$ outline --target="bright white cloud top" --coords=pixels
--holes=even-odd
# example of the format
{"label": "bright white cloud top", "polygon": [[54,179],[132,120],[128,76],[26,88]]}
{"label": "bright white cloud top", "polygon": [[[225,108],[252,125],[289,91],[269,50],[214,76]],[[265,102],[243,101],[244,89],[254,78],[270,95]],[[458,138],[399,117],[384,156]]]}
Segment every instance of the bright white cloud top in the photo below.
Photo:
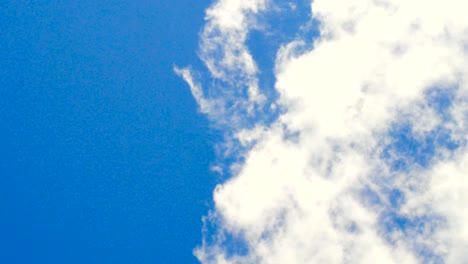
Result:
{"label": "bright white cloud top", "polygon": [[[202,263],[468,263],[468,160],[467,143],[468,137],[468,2],[460,0],[433,1],[411,0],[317,0],[307,3],[298,0],[287,4],[264,0],[218,0],[206,12],[206,25],[200,36],[200,57],[208,69],[209,81],[203,82],[191,68],[175,69],[188,83],[201,111],[229,136],[224,149],[239,161],[231,164],[228,174],[232,176],[214,190],[215,207],[206,219],[208,226],[214,226],[194,253]],[[247,41],[252,31],[259,31],[272,38],[277,37],[267,29],[276,25],[265,25],[265,18],[272,14],[281,16],[282,12],[295,12],[302,8],[310,9],[310,19],[302,28],[314,23],[319,25],[320,34],[312,38],[298,27],[295,39],[277,46],[274,69],[259,69]],[[274,71],[274,87],[268,87],[260,82],[260,73]]]}

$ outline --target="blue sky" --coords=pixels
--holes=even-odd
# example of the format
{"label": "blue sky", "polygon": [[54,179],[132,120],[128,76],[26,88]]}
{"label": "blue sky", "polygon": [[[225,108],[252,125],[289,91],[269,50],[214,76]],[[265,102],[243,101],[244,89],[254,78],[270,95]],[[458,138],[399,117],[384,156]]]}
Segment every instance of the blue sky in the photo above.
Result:
{"label": "blue sky", "polygon": [[197,106],[184,82],[171,70],[175,63],[199,63],[195,50],[203,22],[204,10],[210,1],[3,1],[0,5],[0,91],[0,263],[196,263],[191,251],[201,240],[201,218],[208,210],[216,178],[208,169],[214,157],[213,143],[218,136],[210,130],[206,118],[197,113]]}
{"label": "blue sky", "polygon": [[468,262],[468,220],[464,209],[468,203],[468,137],[468,51],[468,20],[464,0],[429,2],[421,0],[396,1],[350,0],[245,0],[181,1],[95,1],[34,3],[18,1],[0,4],[0,64],[0,263],[320,263],[399,264]]}

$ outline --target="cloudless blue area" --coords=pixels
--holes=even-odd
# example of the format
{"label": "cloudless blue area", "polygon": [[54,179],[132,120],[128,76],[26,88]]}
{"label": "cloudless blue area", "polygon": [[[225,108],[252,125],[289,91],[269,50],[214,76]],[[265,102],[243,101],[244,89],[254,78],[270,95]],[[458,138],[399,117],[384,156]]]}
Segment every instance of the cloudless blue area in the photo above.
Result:
{"label": "cloudless blue area", "polygon": [[7,1],[0,2],[0,263],[196,263],[191,251],[201,240],[201,218],[208,210],[215,177],[207,171],[214,156],[212,145],[216,140],[205,118],[197,113],[196,105],[185,83],[172,72],[173,65],[197,64],[196,52],[198,34],[203,24],[204,10],[209,4],[208,0],[147,1]]}

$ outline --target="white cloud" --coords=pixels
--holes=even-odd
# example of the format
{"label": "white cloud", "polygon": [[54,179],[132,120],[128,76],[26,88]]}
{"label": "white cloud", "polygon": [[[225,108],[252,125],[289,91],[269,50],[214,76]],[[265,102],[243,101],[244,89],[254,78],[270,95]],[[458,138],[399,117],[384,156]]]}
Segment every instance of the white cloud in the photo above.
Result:
{"label": "white cloud", "polygon": [[[194,253],[203,263],[409,263],[434,262],[459,263],[468,258],[468,222],[463,211],[467,201],[467,147],[468,87],[466,81],[468,74],[468,17],[464,13],[468,6],[462,0],[428,1],[315,0],[311,3],[312,15],[320,22],[321,36],[314,40],[313,49],[298,51],[308,39],[299,39],[279,47],[276,60],[276,89],[280,96],[276,102],[284,112],[269,126],[260,122],[253,128],[235,122],[230,128],[237,143],[248,147],[230,173],[234,176],[214,190],[215,207],[210,220],[217,224],[218,231],[213,241],[206,240]],[[255,105],[262,101],[258,83],[258,69],[246,44],[249,30],[256,28],[255,15],[269,8],[268,2],[220,0],[207,10],[207,23],[201,36],[200,55],[212,77],[224,83],[212,88],[217,96],[207,98],[188,70],[176,70],[189,84],[202,112],[220,119],[233,114],[242,119],[255,114]],[[248,250],[242,253],[232,252],[224,234],[237,235]],[[243,107],[220,110],[214,107],[233,100]],[[441,101],[445,93],[451,96],[445,104]],[[430,92],[435,89],[441,94],[431,97]],[[241,90],[249,91],[246,98]]]}
{"label": "white cloud", "polygon": [[209,114],[216,113],[216,110],[218,110],[214,108],[215,102],[211,100],[206,99],[204,93],[202,89],[201,84],[197,83],[193,76],[191,69],[187,68],[183,68],[183,69],[176,67],[174,67],[174,71],[182,78],[186,81],[190,88],[192,94],[198,104],[200,108],[200,111],[205,114]]}
{"label": "white cloud", "polygon": [[206,12],[206,23],[200,35],[199,56],[207,68],[211,81],[203,87],[194,80],[194,71],[188,68],[181,69],[175,68],[175,72],[180,75],[187,81],[200,107],[201,112],[207,114],[216,126],[231,129],[236,129],[247,125],[257,118],[266,101],[266,96],[260,91],[258,77],[259,70],[246,43],[250,32],[258,29],[262,26],[257,22],[256,17],[266,10],[269,5],[269,0],[226,0],[215,2]]}
{"label": "white cloud", "polygon": [[436,238],[446,243],[444,250],[447,255],[447,263],[463,263],[468,262],[468,216],[464,209],[468,203],[468,182],[467,178],[468,172],[468,153],[459,153],[453,161],[444,162],[435,166],[432,171],[430,187],[425,197],[429,197],[433,207],[436,212],[447,217],[447,226],[438,230]]}

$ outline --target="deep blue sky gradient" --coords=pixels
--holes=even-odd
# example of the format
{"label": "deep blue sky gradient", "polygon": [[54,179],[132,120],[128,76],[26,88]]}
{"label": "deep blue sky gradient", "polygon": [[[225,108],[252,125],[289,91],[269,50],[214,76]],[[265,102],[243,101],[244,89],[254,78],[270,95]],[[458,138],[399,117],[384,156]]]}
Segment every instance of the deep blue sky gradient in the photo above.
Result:
{"label": "deep blue sky gradient", "polygon": [[209,128],[207,120],[197,112],[195,103],[185,83],[172,72],[173,65],[200,65],[195,52],[208,1],[179,0],[175,1],[1,1],[0,7],[0,263],[196,263],[191,251],[201,240],[201,216],[207,213],[216,176],[208,172],[210,161],[214,160],[213,146],[218,136]]}

